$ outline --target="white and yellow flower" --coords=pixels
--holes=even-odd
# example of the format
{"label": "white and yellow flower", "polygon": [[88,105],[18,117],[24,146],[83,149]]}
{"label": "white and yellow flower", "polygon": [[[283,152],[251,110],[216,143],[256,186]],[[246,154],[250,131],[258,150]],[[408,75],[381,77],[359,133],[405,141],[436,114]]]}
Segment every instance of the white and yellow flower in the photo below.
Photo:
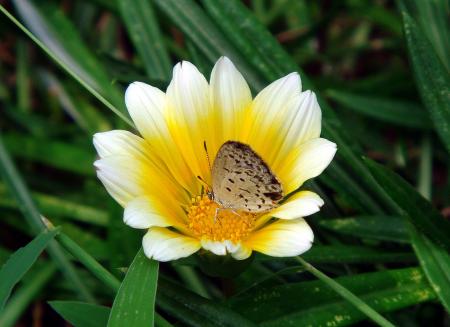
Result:
{"label": "white and yellow flower", "polygon": [[282,184],[284,195],[294,192],[307,180],[320,174],[330,163],[336,151],[336,144],[320,137],[321,127],[321,111],[314,92],[301,90],[301,79],[297,73],[292,73],[270,84],[253,99],[247,83],[229,59],[222,57],[216,64],[211,74],[210,83],[190,62],[181,62],[174,67],[172,80],[165,93],[154,87],[140,82],[131,83],[126,92],[125,101],[129,112],[141,136],[122,130],[115,130],[94,135],[94,144],[100,157],[95,163],[98,176],[112,197],[125,208],[124,222],[131,227],[148,230],[143,239],[143,247],[147,257],[162,261],[173,260],[191,255],[202,248],[219,255],[230,254],[238,260],[247,258],[255,251],[279,257],[300,255],[311,247],[314,233],[302,217],[318,212],[324,201],[316,194],[305,190],[297,192],[276,208],[263,214],[242,213],[238,216],[228,210],[220,210],[220,219],[215,220],[216,203],[205,195],[198,175],[210,183],[211,174],[204,148],[204,141],[208,146],[209,155],[213,159],[221,145],[228,140],[240,141],[247,144],[262,157]]}

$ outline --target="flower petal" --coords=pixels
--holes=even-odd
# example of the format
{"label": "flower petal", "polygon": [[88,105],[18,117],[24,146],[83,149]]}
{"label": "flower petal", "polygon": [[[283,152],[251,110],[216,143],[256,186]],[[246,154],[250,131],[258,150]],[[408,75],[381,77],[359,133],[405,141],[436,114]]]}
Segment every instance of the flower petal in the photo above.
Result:
{"label": "flower petal", "polygon": [[250,145],[272,168],[272,159],[276,156],[278,149],[272,146],[274,140],[280,139],[279,133],[287,127],[288,119],[292,113],[292,105],[298,97],[301,91],[301,81],[298,73],[292,73],[272,83],[260,92],[254,100],[248,113],[246,123],[242,129],[242,141]]}
{"label": "flower petal", "polygon": [[[189,165],[192,177],[201,176],[205,179],[210,173],[206,157],[204,146],[204,142],[213,139],[214,131],[216,127],[211,119],[210,98],[209,85],[205,78],[198,70],[195,66],[188,62],[184,61],[175,66],[173,70],[173,78],[167,90],[167,99],[169,103],[169,108],[165,113],[169,129],[174,140],[178,146],[178,151],[184,159]],[[197,182],[196,194],[200,191],[201,185]]]}
{"label": "flower petal", "polygon": [[215,65],[212,71],[210,81],[212,114],[214,115],[215,139],[210,141],[208,145],[212,156],[213,156],[223,143],[229,140],[237,140],[243,125],[245,112],[249,107],[252,101],[252,97],[249,86],[241,74],[227,57],[221,57]]}
{"label": "flower petal", "polygon": [[237,260],[244,260],[248,258],[249,258],[252,253],[252,249],[246,246],[245,246],[241,243],[231,254],[232,257]]}
{"label": "flower petal", "polygon": [[322,173],[325,168],[329,165],[335,154],[337,149],[336,144],[325,139],[321,138],[317,138],[308,141],[296,148],[294,148],[284,160],[283,164],[276,171],[277,176],[281,181],[286,195],[298,188],[307,180],[315,177]]}
{"label": "flower petal", "polygon": [[124,213],[124,222],[131,227],[141,229],[145,229],[156,226],[159,227],[165,227],[174,226],[180,229],[183,225],[183,219],[185,215],[181,208],[182,207],[170,205],[156,198],[148,196],[135,198],[126,205]]}
{"label": "flower petal", "polygon": [[270,212],[270,216],[282,219],[294,219],[311,215],[319,211],[321,206],[323,206],[324,202],[316,193],[309,191],[300,191],[292,196],[284,203],[280,206]]}
{"label": "flower petal", "polygon": [[227,246],[225,242],[219,241],[215,241],[203,239],[201,241],[201,246],[206,250],[210,251],[216,255],[226,255],[227,253]]}
{"label": "flower petal", "polygon": [[314,93],[308,90],[298,95],[295,101],[292,102],[292,106],[288,115],[286,115],[286,120],[284,123],[284,128],[280,129],[277,139],[274,139],[271,145],[276,151],[275,157],[272,159],[273,163],[271,168],[276,172],[278,170],[279,166],[284,164],[284,160],[289,154],[291,150],[296,148],[303,143],[311,139],[318,138],[321,132],[321,121],[322,117],[321,110]]}
{"label": "flower petal", "polygon": [[165,164],[170,172],[181,185],[188,190],[196,186],[198,182],[191,172],[183,158],[177,155],[179,150],[171,135],[166,121],[165,112],[169,110],[166,96],[163,92],[156,88],[141,82],[133,82],[127,89],[125,95],[125,100],[128,111],[139,131],[149,144],[150,152],[156,153]]}
{"label": "flower petal", "polygon": [[311,229],[304,219],[300,218],[301,219],[289,220],[279,220],[269,224],[251,234],[251,235],[244,243],[244,245],[254,250],[271,256],[280,257],[287,257],[300,255],[308,250],[312,245],[314,236]]}
{"label": "flower petal", "polygon": [[164,262],[186,257],[196,252],[200,249],[200,242],[196,239],[162,227],[151,227],[144,237],[142,243],[145,255],[151,259]]}

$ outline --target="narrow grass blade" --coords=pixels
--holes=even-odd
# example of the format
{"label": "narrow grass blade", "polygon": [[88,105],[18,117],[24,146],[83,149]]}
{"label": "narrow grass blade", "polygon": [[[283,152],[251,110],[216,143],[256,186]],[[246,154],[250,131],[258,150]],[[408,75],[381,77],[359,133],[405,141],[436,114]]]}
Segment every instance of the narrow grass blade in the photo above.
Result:
{"label": "narrow grass blade", "polygon": [[379,164],[366,158],[366,164],[378,182],[382,185],[386,192],[397,204],[396,214],[406,217],[417,229],[431,240],[448,251],[450,251],[450,222],[443,217],[437,210],[410,185],[403,179],[395,173]]}
{"label": "narrow grass blade", "polygon": [[234,311],[214,301],[206,299],[194,293],[189,291],[182,286],[173,283],[161,278],[159,283],[157,304],[162,310],[177,318],[186,325],[193,326],[238,326],[246,327],[255,326],[255,324]]}
{"label": "narrow grass blade", "polygon": [[408,47],[410,59],[413,67],[416,83],[425,106],[428,110],[437,132],[446,148],[450,153],[450,78],[448,69],[445,68],[442,62],[434,51],[432,46],[415,21],[408,13],[402,10],[405,35]]}
{"label": "narrow grass blade", "polygon": [[107,325],[108,317],[110,312],[110,308],[103,306],[80,302],[70,301],[50,301],[49,304],[52,308],[68,322],[75,327],[103,327]]}
{"label": "narrow grass blade", "polygon": [[[17,170],[16,169],[3,143],[1,132],[0,134],[0,172],[3,177],[3,179],[18,203],[20,203],[19,207],[24,217],[34,234],[37,234],[46,229],[42,221],[41,216]],[[77,274],[73,266],[65,254],[60,247],[55,241],[51,241],[48,247],[48,251],[68,280],[70,280],[73,286],[75,291],[79,293],[80,297],[88,301],[93,301],[94,299],[91,293],[83,283]]]}
{"label": "narrow grass blade", "polygon": [[137,254],[130,267],[118,291],[112,307],[108,322],[108,327],[135,326],[153,326],[154,324],[156,291],[158,279],[158,269],[159,265],[157,261],[151,260],[146,257],[142,249]]}
{"label": "narrow grass blade", "polygon": [[410,225],[410,231],[413,247],[419,259],[419,261],[428,278],[433,289],[435,291],[441,302],[446,309],[449,314],[450,312],[450,256],[448,252],[441,247],[438,246],[432,242],[425,236],[418,232],[414,226]]}
{"label": "narrow grass blade", "polygon": [[108,100],[102,95],[81,76],[67,64],[56,54],[50,49],[31,32],[12,15],[0,4],[0,11],[18,27],[52,59],[68,73],[72,77],[86,89],[95,97],[131,127],[134,127],[132,121],[122,112],[118,109]]}
{"label": "narrow grass blade", "polygon": [[48,262],[37,270],[33,269],[33,275],[18,288],[11,297],[0,315],[0,326],[5,327],[10,327],[17,326],[17,322],[30,305],[47,285],[51,282],[57,271],[56,267],[52,262]]}
{"label": "narrow grass blade", "polygon": [[142,61],[147,73],[150,78],[159,79],[169,81],[171,76],[171,66],[169,56],[164,44],[160,29],[152,5],[151,1],[139,0],[128,1],[126,0],[118,0],[119,8],[129,35]]}
{"label": "narrow grass blade", "polygon": [[320,225],[326,228],[342,234],[356,236],[354,237],[367,238],[392,242],[409,243],[410,239],[405,219],[399,216],[354,216],[354,217],[330,219],[324,219],[319,222]]}
{"label": "narrow grass blade", "polygon": [[355,94],[337,90],[329,90],[325,93],[329,98],[335,101],[339,104],[358,113],[377,120],[401,126],[424,129],[428,129],[432,128],[432,124],[429,118],[426,109],[412,102],[408,102],[394,99]]}
{"label": "narrow grass blade", "polygon": [[385,326],[394,327],[394,325],[387,320],[371,307],[357,296],[346,288],[331,278],[327,276],[310,264],[300,257],[297,257],[297,260],[302,264],[304,268],[320,280],[325,284],[331,288],[343,298],[352,304],[369,318],[381,326]]}
{"label": "narrow grass blade", "polygon": [[1,282],[0,287],[0,312],[1,312],[13,288],[22,278],[35,262],[39,256],[58,232],[56,228],[55,230],[48,232],[44,232],[40,234],[32,241],[25,246],[16,251],[3,266],[0,272],[0,278]]}

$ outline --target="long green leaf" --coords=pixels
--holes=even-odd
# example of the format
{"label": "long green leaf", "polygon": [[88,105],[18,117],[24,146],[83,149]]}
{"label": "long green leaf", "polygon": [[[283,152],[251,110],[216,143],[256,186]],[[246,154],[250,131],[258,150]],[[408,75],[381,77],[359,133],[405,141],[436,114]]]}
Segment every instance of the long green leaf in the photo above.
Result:
{"label": "long green leaf", "polygon": [[70,301],[49,301],[50,306],[68,322],[75,327],[103,327],[107,325],[110,308],[103,306],[80,302]]}
{"label": "long green leaf", "polygon": [[357,237],[374,239],[393,242],[408,243],[410,239],[405,219],[399,216],[355,216],[355,217],[331,219],[325,219],[320,221],[319,225],[336,232]]}
{"label": "long green leaf", "polygon": [[11,297],[0,315],[0,326],[5,327],[10,327],[17,326],[17,322],[27,309],[31,303],[35,301],[37,296],[40,294],[47,284],[49,284],[57,271],[57,267],[52,262],[47,262],[36,270],[34,269],[29,273],[33,273],[14,293]]}
{"label": "long green leaf", "polygon": [[[83,79],[82,75],[81,75],[67,63],[56,53],[51,50],[46,44],[41,41],[12,15],[0,4],[0,11],[17,26],[29,37],[50,57],[60,66],[71,76],[101,102],[131,127],[135,127],[132,122],[123,112],[124,109],[120,110],[95,89],[95,87],[89,84],[89,82]],[[23,1],[19,3],[21,5],[25,4],[26,8],[32,10],[30,11],[33,15],[37,13],[33,10],[35,10],[27,1]],[[41,22],[40,20],[36,20],[37,22]],[[120,108],[124,106],[119,106]]]}
{"label": "long green leaf", "polygon": [[[236,298],[232,298],[227,302],[230,307],[244,314],[250,319],[268,326],[339,326],[350,325],[366,318],[367,317],[321,281],[316,281],[289,283],[276,286],[255,288]],[[434,300],[436,296],[421,270],[417,268],[406,268],[408,269],[389,270],[335,278],[337,282],[355,294],[379,312],[390,312],[426,301]]]}
{"label": "long green leaf", "polygon": [[151,1],[139,0],[130,1],[126,0],[119,0],[118,5],[129,35],[134,44],[139,55],[142,60],[148,76],[151,78],[169,81],[171,74],[171,66],[168,53],[167,53],[152,5]]}
{"label": "long green leaf", "polygon": [[4,265],[0,271],[0,280],[2,281],[0,284],[0,312],[1,312],[5,303],[14,287],[22,278],[35,262],[39,256],[58,232],[56,228],[55,230],[48,232],[44,232],[39,235],[32,241],[22,248],[21,248],[14,253]]}
{"label": "long green leaf", "polygon": [[108,322],[108,327],[135,326],[153,326],[155,313],[155,301],[158,277],[158,262],[147,258],[142,249],[137,254],[130,267],[118,291],[112,307]]}
{"label": "long green leaf", "polygon": [[437,210],[410,185],[402,178],[392,171],[371,160],[367,159],[366,163],[373,175],[383,187],[388,195],[396,202],[397,206],[396,214],[404,216],[422,233],[438,245],[449,251],[450,249],[450,222],[443,217]]}
{"label": "long green leaf", "polygon": [[432,123],[429,119],[428,115],[424,108],[412,102],[408,102],[394,99],[355,94],[336,90],[328,90],[326,93],[327,96],[339,104],[356,112],[381,121],[403,126],[415,128],[428,129],[432,127]]}
{"label": "long green leaf", "polygon": [[194,293],[189,291],[182,286],[161,278],[159,284],[157,299],[157,303],[160,308],[178,319],[189,326],[227,326],[252,327],[256,325],[245,318],[234,311],[214,301],[206,299]]}
{"label": "long green leaf", "polygon": [[405,35],[407,42],[411,63],[413,67],[416,83],[425,106],[428,110],[437,132],[446,148],[450,153],[450,78],[449,73],[433,50],[432,46],[418,26],[414,19],[405,11],[402,11]]}
{"label": "long green leaf", "polygon": [[449,253],[429,240],[427,237],[419,233],[414,226],[410,225],[410,229],[412,244],[417,255],[420,263],[427,276],[434,291],[435,291],[448,313],[450,313],[450,257]]}
{"label": "long green leaf", "polygon": [[[32,231],[36,234],[42,232],[45,228],[39,212],[32,199],[30,194],[14,165],[3,143],[1,132],[0,134],[0,172],[3,177],[3,179],[18,203],[20,203],[19,207],[25,219]],[[70,280],[74,288],[74,290],[78,292],[82,298],[89,301],[93,301],[93,296],[83,283],[65,254],[57,243],[53,239],[48,246],[48,251],[66,277]]]}

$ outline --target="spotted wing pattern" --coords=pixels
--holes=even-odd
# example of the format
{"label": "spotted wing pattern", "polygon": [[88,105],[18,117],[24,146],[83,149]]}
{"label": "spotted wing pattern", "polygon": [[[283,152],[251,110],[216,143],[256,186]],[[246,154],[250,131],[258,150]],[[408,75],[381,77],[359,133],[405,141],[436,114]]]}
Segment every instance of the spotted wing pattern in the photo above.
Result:
{"label": "spotted wing pattern", "polygon": [[251,149],[250,145],[235,141],[227,141],[220,148],[214,161],[212,169],[212,185],[214,198],[217,203],[226,208],[258,213],[268,211],[277,206],[278,202],[283,198],[283,193],[281,184],[261,157]]}

